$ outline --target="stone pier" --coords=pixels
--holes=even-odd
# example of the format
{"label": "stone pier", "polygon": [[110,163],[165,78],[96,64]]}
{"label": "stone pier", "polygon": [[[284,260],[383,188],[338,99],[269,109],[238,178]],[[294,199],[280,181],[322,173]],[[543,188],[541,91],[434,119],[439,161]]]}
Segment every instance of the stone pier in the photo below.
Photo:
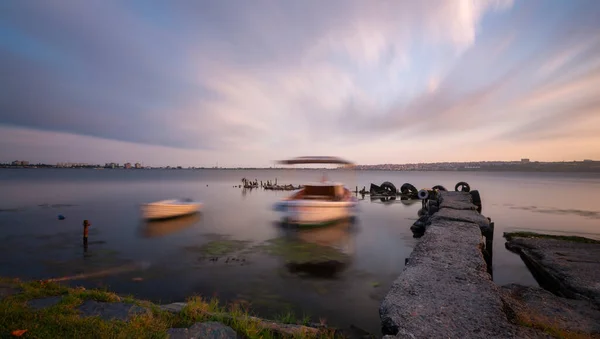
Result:
{"label": "stone pier", "polygon": [[485,246],[484,234],[493,235],[493,224],[477,211],[469,193],[441,191],[438,197],[436,212],[428,218],[425,232],[411,254],[401,275],[397,278],[380,306],[380,314],[384,338],[518,338],[540,337],[528,329],[517,326],[511,323],[500,289],[492,280],[482,251]]}

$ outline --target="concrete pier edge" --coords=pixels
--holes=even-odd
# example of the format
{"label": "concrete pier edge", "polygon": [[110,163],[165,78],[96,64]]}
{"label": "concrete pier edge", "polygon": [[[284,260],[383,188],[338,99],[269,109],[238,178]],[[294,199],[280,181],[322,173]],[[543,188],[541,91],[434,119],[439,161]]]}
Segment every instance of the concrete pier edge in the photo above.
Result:
{"label": "concrete pier edge", "polygon": [[461,337],[476,338],[490,338],[529,337],[523,328],[515,325],[509,320],[510,312],[504,302],[500,289],[492,280],[488,263],[484,258],[486,243],[490,244],[493,237],[493,223],[478,212],[469,193],[440,191],[438,197],[437,211],[428,217],[426,230],[406,262],[405,268],[393,284],[382,302],[379,310],[384,338],[457,338]]}

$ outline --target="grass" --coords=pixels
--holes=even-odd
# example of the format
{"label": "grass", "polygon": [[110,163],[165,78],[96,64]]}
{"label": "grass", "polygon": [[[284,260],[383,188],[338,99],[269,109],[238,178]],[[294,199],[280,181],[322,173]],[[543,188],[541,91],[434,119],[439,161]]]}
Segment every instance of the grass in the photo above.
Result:
{"label": "grass", "polygon": [[585,243],[600,244],[600,241],[588,238],[576,236],[569,236],[553,235],[534,233],[536,232],[519,231],[521,232],[505,232],[504,237],[509,241],[515,238],[533,238],[552,239],[568,241],[581,243]]}
{"label": "grass", "polygon": [[[21,337],[26,338],[166,338],[168,328],[188,327],[197,322],[217,321],[229,326],[240,334],[250,338],[279,338],[283,336],[273,330],[283,326],[254,317],[246,304],[238,303],[223,305],[215,298],[208,300],[195,296],[188,299],[187,304],[179,313],[172,313],[162,310],[156,305],[150,302],[136,299],[130,296],[121,296],[105,290],[92,289],[88,290],[82,287],[72,288],[54,282],[22,282],[18,280],[0,278],[0,286],[10,286],[20,289],[19,293],[0,300],[0,337],[8,337],[13,331],[28,330]],[[115,320],[105,321],[98,317],[81,317],[76,308],[86,300],[91,300],[106,302],[119,302],[130,303],[147,308],[151,312],[135,316],[127,322]],[[334,330],[327,329],[317,329],[304,327],[296,330],[283,337],[297,338],[335,338]],[[27,301],[48,296],[62,296],[62,300],[56,305],[38,311],[27,306]],[[282,323],[309,324],[310,317],[305,316],[299,320],[290,310],[278,317]]]}

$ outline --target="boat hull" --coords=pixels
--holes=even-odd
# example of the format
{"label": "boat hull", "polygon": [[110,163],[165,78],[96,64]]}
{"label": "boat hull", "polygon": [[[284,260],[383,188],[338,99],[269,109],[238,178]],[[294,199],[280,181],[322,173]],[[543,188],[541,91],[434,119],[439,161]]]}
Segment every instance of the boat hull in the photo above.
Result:
{"label": "boat hull", "polygon": [[356,205],[355,201],[334,202],[326,201],[313,201],[291,200],[287,200],[278,203],[274,208],[282,213],[282,217],[287,223],[305,226],[321,226],[330,224],[342,220],[349,219],[355,215]]}
{"label": "boat hull", "polygon": [[202,207],[202,203],[153,203],[149,204],[143,205],[141,209],[142,213],[142,217],[147,220],[154,220],[174,218],[188,215],[193,214],[199,212]]}

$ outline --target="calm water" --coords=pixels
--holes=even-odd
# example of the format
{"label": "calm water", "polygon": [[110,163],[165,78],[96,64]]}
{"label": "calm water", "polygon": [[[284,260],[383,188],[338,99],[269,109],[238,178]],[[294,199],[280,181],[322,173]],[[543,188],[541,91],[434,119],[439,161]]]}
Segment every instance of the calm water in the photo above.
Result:
{"label": "calm water", "polygon": [[[366,198],[360,201],[360,213],[355,223],[291,235],[277,225],[278,216],[271,208],[272,204],[289,193],[257,190],[246,192],[236,186],[242,177],[299,184],[320,178],[321,172],[301,170],[288,171],[268,170],[242,171],[214,170],[103,170],[37,169],[23,170],[1,169],[0,174],[0,275],[39,279],[74,275],[142,264],[124,272],[71,282],[89,287],[106,286],[115,291],[161,302],[180,301],[193,294],[216,295],[223,300],[248,300],[261,315],[270,316],[288,309],[326,319],[329,324],[342,327],[353,324],[373,333],[379,333],[378,306],[393,280],[397,277],[416,242],[409,228],[416,218],[419,205],[386,204]],[[574,234],[600,238],[600,174],[445,172],[330,171],[329,176],[352,187],[391,181],[398,187],[407,181],[419,188],[441,184],[452,190],[457,181],[466,181],[482,194],[483,214],[495,221],[496,229],[494,245],[494,279],[498,284],[515,283],[531,285],[536,284],[519,257],[505,250],[502,232],[512,230],[528,230]],[[247,249],[284,236],[342,248],[351,258],[350,264],[335,277],[327,278],[302,275],[289,271],[280,257],[253,250],[234,256],[244,261],[226,262],[226,255],[215,262],[203,259],[202,253],[191,250],[216,239],[243,240]],[[163,199],[187,197],[205,201],[205,209],[201,215],[161,224],[146,224],[139,220],[139,204]],[[81,222],[88,218],[92,224],[89,249],[85,254],[81,245]],[[57,214],[65,215],[66,220],[57,220]]]}

